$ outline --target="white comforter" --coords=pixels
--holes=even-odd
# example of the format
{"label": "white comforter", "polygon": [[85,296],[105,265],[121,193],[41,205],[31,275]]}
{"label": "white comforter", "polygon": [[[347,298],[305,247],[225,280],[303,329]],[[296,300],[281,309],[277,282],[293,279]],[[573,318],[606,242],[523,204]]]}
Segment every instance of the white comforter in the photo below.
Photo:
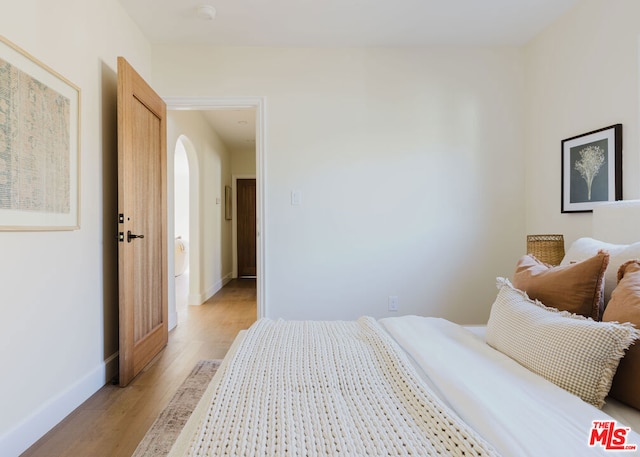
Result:
{"label": "white comforter", "polygon": [[[526,369],[508,357],[492,348],[468,330],[443,319],[405,316],[404,317],[381,319],[381,324],[410,356],[427,381],[461,418],[489,442],[504,456],[575,456],[623,454],[639,455],[635,452],[605,451],[602,446],[588,447],[593,420],[613,420],[610,416]],[[640,445],[640,435],[630,431],[626,443]]]}
{"label": "white comforter", "polygon": [[260,320],[249,329],[244,339],[213,380],[210,404],[186,446],[174,446],[173,455],[206,456],[319,456],[336,455],[493,456],[498,455],[475,431],[459,420],[422,382],[405,355],[374,319],[365,317],[353,322],[313,322]]}

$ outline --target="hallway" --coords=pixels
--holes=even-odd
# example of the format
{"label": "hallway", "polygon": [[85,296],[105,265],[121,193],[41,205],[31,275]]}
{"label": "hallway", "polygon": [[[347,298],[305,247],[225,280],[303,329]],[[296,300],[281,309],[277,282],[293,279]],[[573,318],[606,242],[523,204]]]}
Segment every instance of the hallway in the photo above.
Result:
{"label": "hallway", "polygon": [[125,388],[109,385],[103,387],[24,453],[23,457],[71,457],[81,456],[104,457],[130,457],[148,429],[198,361],[204,359],[222,359],[240,330],[248,328],[256,319],[256,281],[252,279],[234,279],[201,306],[189,306],[180,312],[178,326],[170,332],[168,346]]}

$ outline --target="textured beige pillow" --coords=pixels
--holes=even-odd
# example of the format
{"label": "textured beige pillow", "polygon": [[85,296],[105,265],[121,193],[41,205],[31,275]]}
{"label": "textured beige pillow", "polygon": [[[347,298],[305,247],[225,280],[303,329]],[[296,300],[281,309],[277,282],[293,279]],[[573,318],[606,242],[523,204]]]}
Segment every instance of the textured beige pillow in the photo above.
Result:
{"label": "textured beige pillow", "polygon": [[530,370],[597,407],[601,408],[609,391],[614,373],[625,351],[640,334],[630,323],[620,324],[612,322],[598,322],[566,312],[561,312],[530,299],[525,292],[515,289],[507,279],[498,278],[498,295],[492,307],[486,331],[486,342]]}
{"label": "textured beige pillow", "polygon": [[583,261],[567,265],[553,267],[542,262],[530,255],[526,255],[518,260],[513,278],[513,286],[524,291],[533,299],[537,299],[547,306],[599,320],[602,302],[603,279],[609,260],[608,252],[600,251],[594,256]]}
{"label": "textured beige pillow", "polygon": [[[612,293],[611,298],[603,316],[603,321],[630,322],[640,328],[640,261],[632,260],[621,265],[618,272],[618,284]],[[611,387],[610,396],[640,410],[640,343],[634,343],[620,362]]]}

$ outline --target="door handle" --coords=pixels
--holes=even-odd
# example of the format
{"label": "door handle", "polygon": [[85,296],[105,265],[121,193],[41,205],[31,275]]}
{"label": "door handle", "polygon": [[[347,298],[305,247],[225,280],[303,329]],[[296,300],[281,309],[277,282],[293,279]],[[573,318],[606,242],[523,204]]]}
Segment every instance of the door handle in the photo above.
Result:
{"label": "door handle", "polygon": [[144,238],[144,235],[140,235],[132,234],[133,233],[129,230],[127,233],[127,242],[129,242],[130,243],[132,239],[139,238],[141,239]]}

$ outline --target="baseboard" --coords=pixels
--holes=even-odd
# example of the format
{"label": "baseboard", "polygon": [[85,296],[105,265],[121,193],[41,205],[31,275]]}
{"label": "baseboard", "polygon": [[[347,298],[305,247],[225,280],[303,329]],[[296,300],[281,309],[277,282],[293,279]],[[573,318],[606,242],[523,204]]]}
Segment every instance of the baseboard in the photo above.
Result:
{"label": "baseboard", "polygon": [[119,371],[119,350],[105,360],[104,364],[105,366],[105,377],[103,385],[110,382],[118,375]]}
{"label": "baseboard", "polygon": [[188,297],[188,305],[194,306],[198,306],[204,303],[205,299],[204,298],[204,294],[189,294]]}
{"label": "baseboard", "polygon": [[178,315],[176,311],[172,311],[174,312],[169,311],[168,320],[168,330],[170,331],[174,329],[177,325],[178,319]]}
{"label": "baseboard", "polygon": [[188,301],[190,305],[201,305],[214,295],[228,283],[232,280],[232,275],[233,274],[229,273],[223,277],[223,278],[212,285],[203,293],[194,295],[192,294],[189,295]]}
{"label": "baseboard", "polygon": [[17,456],[25,451],[74,410],[112,379],[118,373],[118,353],[111,356],[90,373],[48,401],[33,413],[0,437],[0,454],[8,456]]}
{"label": "baseboard", "polygon": [[233,273],[230,272],[222,278],[222,287],[223,287],[229,283],[233,278]]}
{"label": "baseboard", "polygon": [[231,274],[228,274],[224,276],[218,281],[207,289],[205,301],[212,297],[216,293],[230,281],[231,281]]}

